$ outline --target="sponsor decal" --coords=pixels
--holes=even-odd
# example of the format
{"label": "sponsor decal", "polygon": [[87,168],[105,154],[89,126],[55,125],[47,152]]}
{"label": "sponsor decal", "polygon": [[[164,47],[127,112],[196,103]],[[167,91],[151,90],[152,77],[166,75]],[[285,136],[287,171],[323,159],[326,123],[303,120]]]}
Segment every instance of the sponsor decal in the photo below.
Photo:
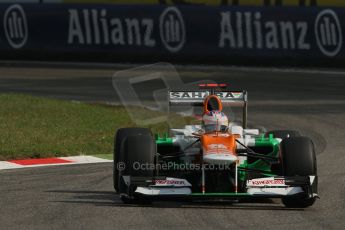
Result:
{"label": "sponsor decal", "polygon": [[205,149],[204,152],[205,150],[205,155],[214,154],[218,155],[219,154],[225,154],[223,155],[228,156],[232,154],[227,147],[228,146],[226,146],[222,144],[210,144],[212,145],[207,145],[206,151]]}
{"label": "sponsor decal", "polygon": [[175,99],[189,99],[187,98],[196,99],[202,99],[206,98],[209,94],[208,92],[170,92],[170,98]]}
{"label": "sponsor decal", "polygon": [[5,35],[10,46],[15,49],[19,49],[25,46],[27,42],[28,36],[28,29],[27,18],[24,10],[21,5],[16,4],[15,5],[11,5],[5,12],[4,17],[4,25]]}
{"label": "sponsor decal", "polygon": [[[209,92],[203,91],[196,91],[194,92],[170,92],[170,99],[203,99],[209,96]],[[215,92],[215,95],[219,97],[221,99],[242,99],[243,97],[243,93],[231,92]]]}
{"label": "sponsor decal", "polygon": [[164,180],[156,180],[154,181],[155,185],[160,186],[176,186],[180,187],[187,186],[191,186],[191,184],[187,181],[185,179],[171,178],[167,178]]}
{"label": "sponsor decal", "polygon": [[215,95],[222,99],[232,99],[236,98],[238,99],[243,98],[243,93],[229,92],[215,92]]}
{"label": "sponsor decal", "polygon": [[181,12],[175,7],[169,7],[164,10],[159,19],[159,29],[156,25],[154,19],[149,17],[136,18],[134,17],[111,17],[106,9],[85,9],[81,10],[75,9],[69,9],[69,13],[68,44],[89,45],[102,45],[125,46],[150,47],[157,47],[157,37],[159,33],[163,45],[169,52],[179,52],[185,44],[186,36],[185,24]]}
{"label": "sponsor decal", "polygon": [[180,180],[182,181],[174,180],[156,180],[153,182],[157,185],[185,185],[184,181]]}
{"label": "sponsor decal", "polygon": [[327,9],[320,12],[317,17],[315,24],[315,34],[318,46],[321,52],[325,55],[331,57],[336,56],[340,51],[342,47],[342,30],[338,16],[332,9]]}
{"label": "sponsor decal", "polygon": [[69,21],[68,44],[91,45],[114,45],[123,46],[127,45],[138,46],[153,47],[157,44],[153,37],[153,29],[154,23],[153,19],[147,18],[143,18],[139,19],[135,18],[109,18],[106,9],[99,10],[95,9],[85,9],[81,10],[73,9],[69,9]]}
{"label": "sponsor decal", "polygon": [[308,27],[308,23],[303,21],[294,22],[292,21],[263,21],[261,12],[221,12],[219,47],[223,48],[227,47],[241,49],[241,48],[254,49],[276,49],[299,50],[310,50],[310,44],[307,40]]}
{"label": "sponsor decal", "polygon": [[260,179],[256,179],[250,180],[247,182],[247,186],[285,186],[285,180],[283,179],[265,178],[262,178]]}
{"label": "sponsor decal", "polygon": [[227,145],[226,147],[224,144],[212,144],[207,146],[208,150],[213,151],[211,150],[215,151],[213,150],[224,151],[228,151]]}
{"label": "sponsor decal", "polygon": [[160,34],[162,42],[166,48],[168,50],[172,52],[178,52],[184,45],[186,41],[186,32],[184,20],[180,11],[175,7],[168,7],[162,14],[160,17]]}
{"label": "sponsor decal", "polygon": [[337,13],[331,9],[324,9],[316,17],[314,27],[314,33],[316,44],[310,36],[312,33],[312,22],[301,20],[296,21],[290,20],[266,20],[262,12],[234,12],[226,11],[220,13],[220,31],[218,48],[244,49],[251,49],[262,50],[260,49],[277,50],[307,51],[312,49],[312,46],[317,46],[321,53],[328,57],[334,57],[341,51],[343,44],[343,34],[341,24]]}

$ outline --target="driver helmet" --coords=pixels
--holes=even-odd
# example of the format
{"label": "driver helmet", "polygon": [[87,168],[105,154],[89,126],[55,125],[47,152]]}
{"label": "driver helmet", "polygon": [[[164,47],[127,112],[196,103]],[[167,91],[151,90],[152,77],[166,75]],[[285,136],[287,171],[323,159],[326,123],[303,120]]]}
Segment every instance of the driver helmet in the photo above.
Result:
{"label": "driver helmet", "polygon": [[206,132],[220,131],[224,132],[227,131],[229,125],[229,121],[227,116],[222,112],[217,110],[213,110],[215,111],[210,111],[204,114],[202,118],[202,124]]}

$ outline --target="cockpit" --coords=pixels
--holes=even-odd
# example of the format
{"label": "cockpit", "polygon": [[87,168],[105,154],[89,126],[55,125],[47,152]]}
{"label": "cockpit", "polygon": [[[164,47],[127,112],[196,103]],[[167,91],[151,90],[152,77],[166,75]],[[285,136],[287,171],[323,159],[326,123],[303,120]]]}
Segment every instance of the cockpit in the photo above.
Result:
{"label": "cockpit", "polygon": [[227,132],[229,123],[227,116],[222,112],[223,107],[220,98],[215,95],[210,95],[205,99],[204,104],[204,108],[202,120],[202,126],[204,130],[205,133],[216,132]]}

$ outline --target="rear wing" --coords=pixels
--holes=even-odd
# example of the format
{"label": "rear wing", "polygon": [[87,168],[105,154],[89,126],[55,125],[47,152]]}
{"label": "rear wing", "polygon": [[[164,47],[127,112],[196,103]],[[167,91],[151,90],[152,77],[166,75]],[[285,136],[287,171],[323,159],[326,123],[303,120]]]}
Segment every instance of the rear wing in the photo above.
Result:
{"label": "rear wing", "polygon": [[222,91],[211,93],[210,91],[206,90],[201,90],[197,91],[170,91],[169,94],[169,104],[172,105],[181,105],[185,104],[194,105],[203,105],[204,101],[206,97],[212,94],[217,96],[220,98],[223,105],[234,106],[240,106],[240,107],[244,106],[247,101],[247,92],[245,91]]}
{"label": "rear wing", "polygon": [[207,90],[199,90],[197,91],[170,91],[168,96],[169,100],[169,105],[173,106],[174,105],[186,105],[203,106],[204,101],[206,97],[212,94],[218,96],[224,106],[228,106],[243,107],[243,128],[247,128],[247,91],[229,91],[223,90],[219,91]]}

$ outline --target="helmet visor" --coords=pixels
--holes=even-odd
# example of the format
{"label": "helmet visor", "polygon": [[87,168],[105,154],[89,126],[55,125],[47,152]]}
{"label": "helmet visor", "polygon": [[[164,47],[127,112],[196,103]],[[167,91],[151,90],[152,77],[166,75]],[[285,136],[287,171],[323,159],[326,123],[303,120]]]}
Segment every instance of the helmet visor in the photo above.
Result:
{"label": "helmet visor", "polygon": [[227,132],[228,130],[228,126],[224,125],[208,124],[209,125],[204,125],[204,129],[206,133],[218,131],[216,132]]}

